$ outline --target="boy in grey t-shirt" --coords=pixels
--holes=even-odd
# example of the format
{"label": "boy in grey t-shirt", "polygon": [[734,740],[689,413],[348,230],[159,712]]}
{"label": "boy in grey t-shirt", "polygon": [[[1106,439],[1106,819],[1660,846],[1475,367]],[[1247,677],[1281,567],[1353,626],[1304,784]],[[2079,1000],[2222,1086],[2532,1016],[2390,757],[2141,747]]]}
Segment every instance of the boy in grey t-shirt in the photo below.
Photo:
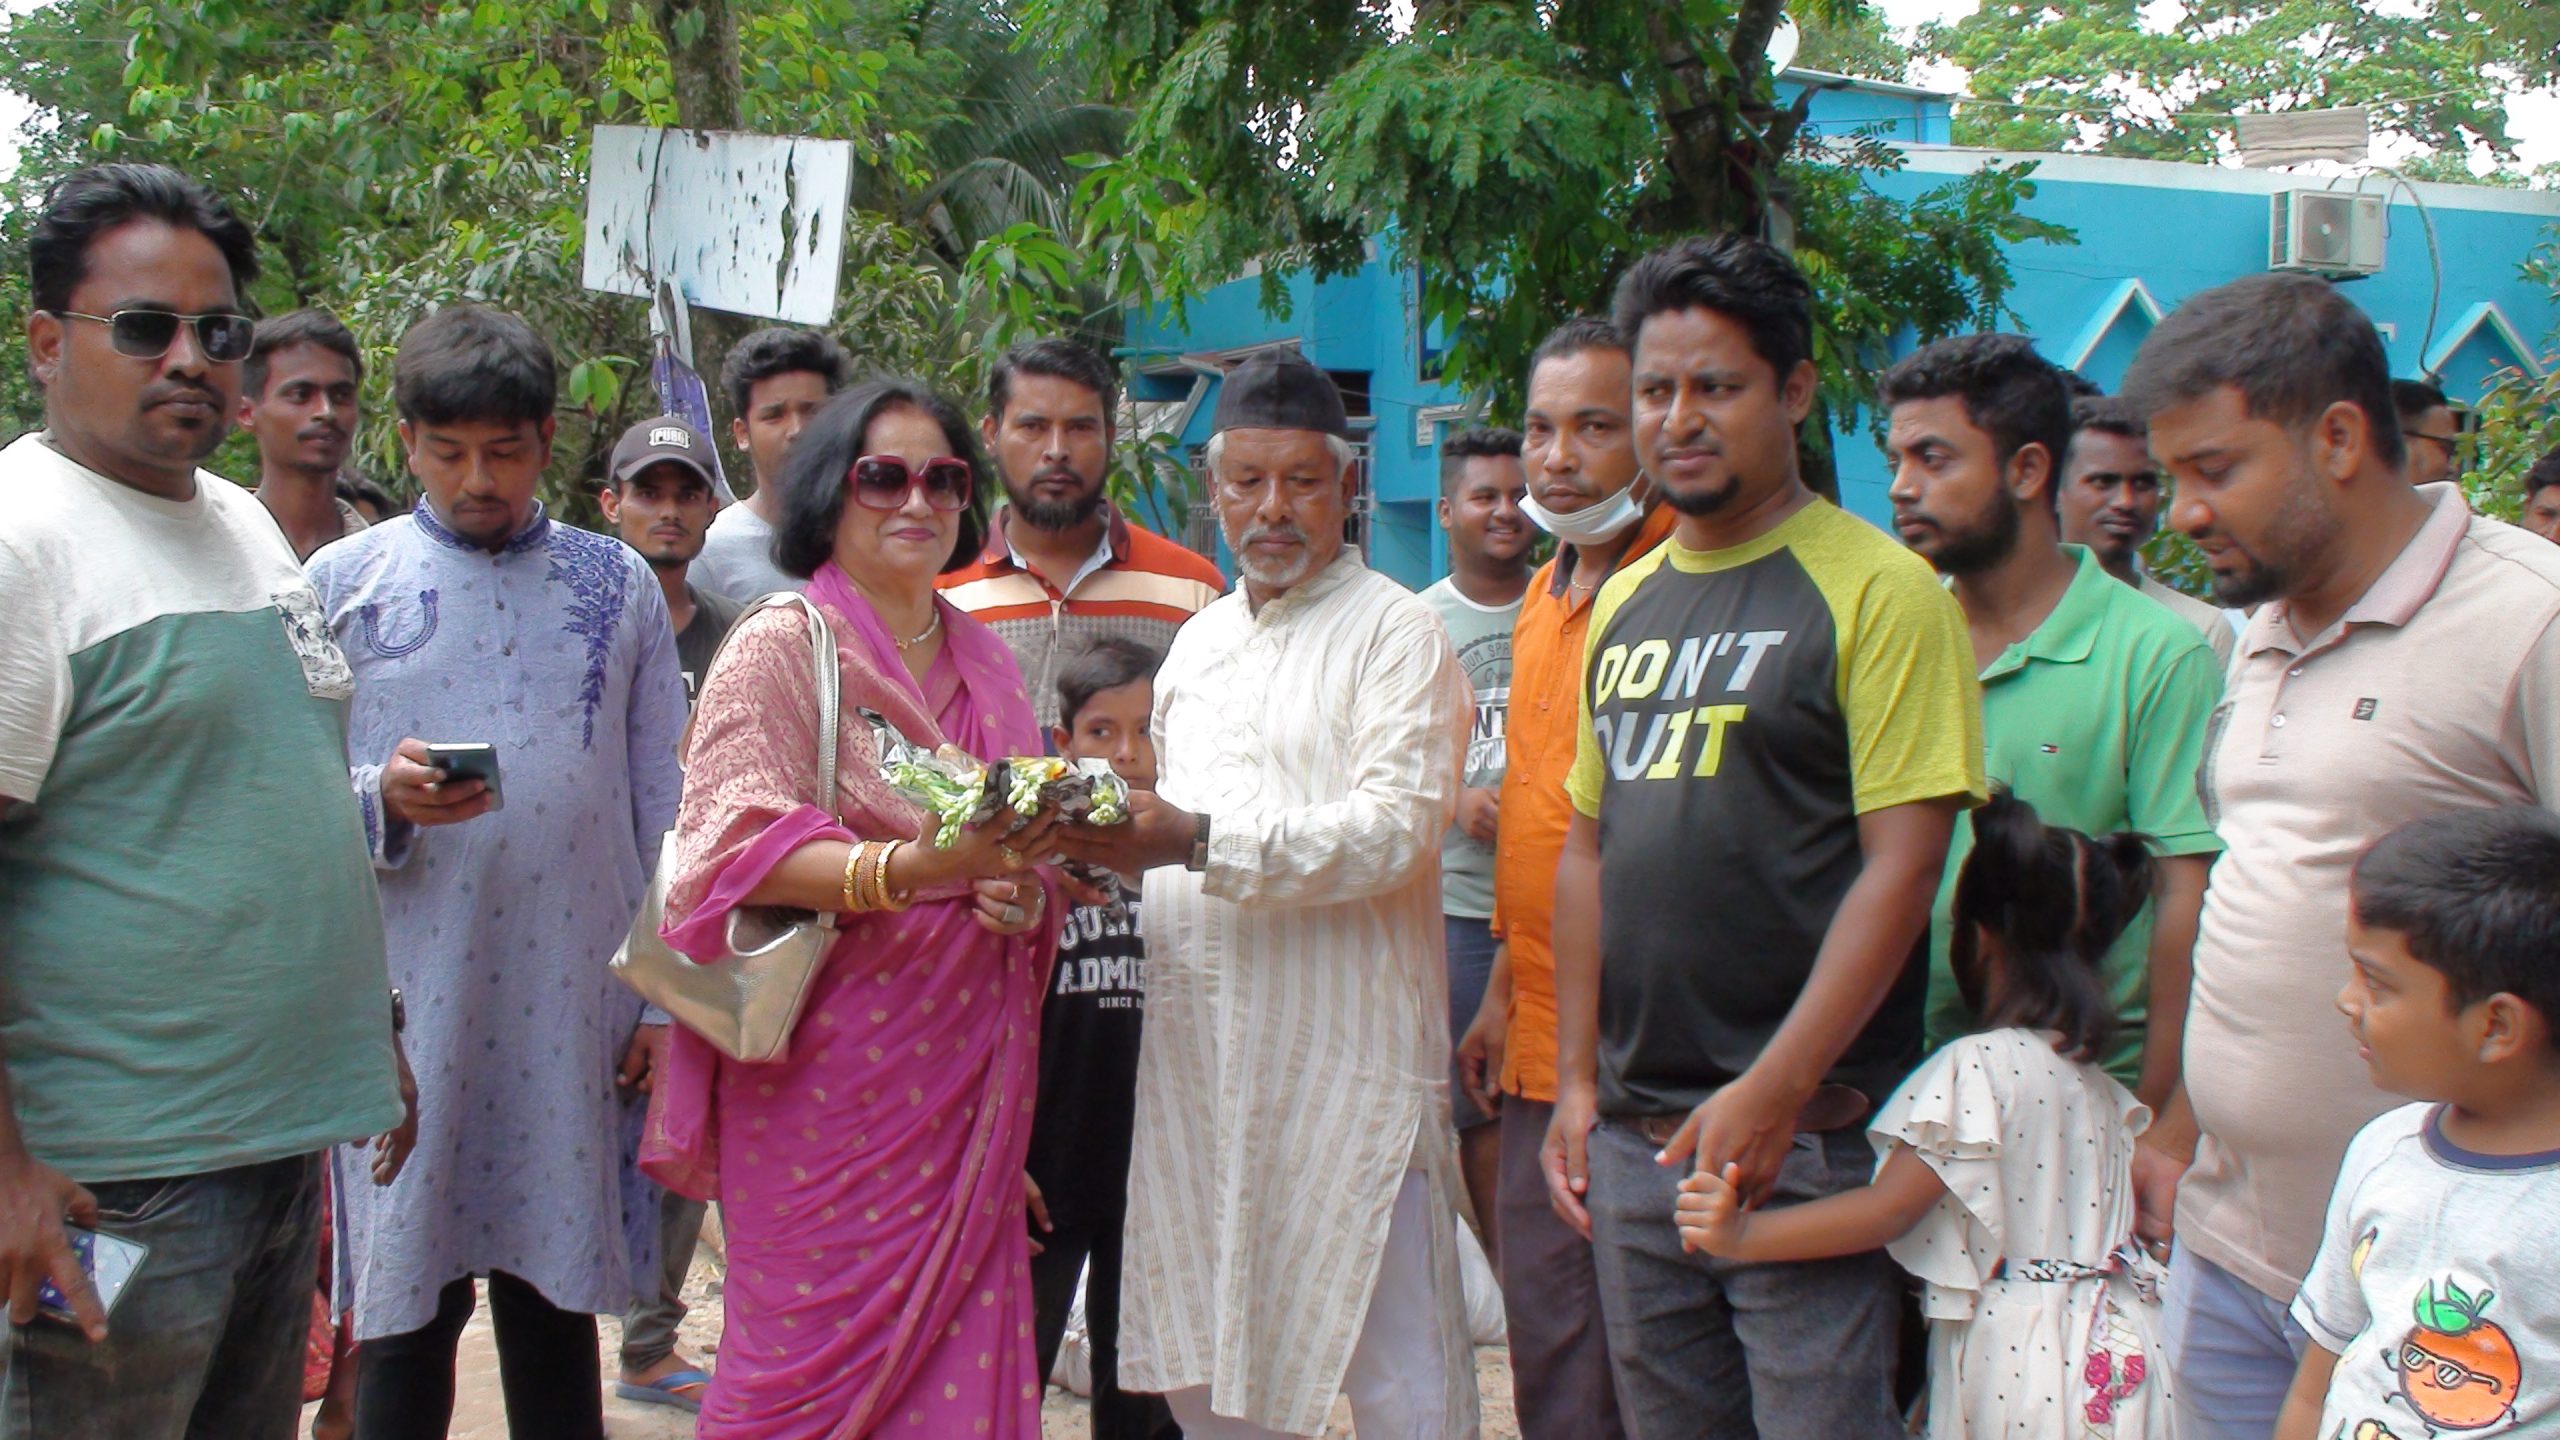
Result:
{"label": "boy in grey t-shirt", "polygon": [[[1519,506],[1527,491],[1518,431],[1478,427],[1451,435],[1441,447],[1442,491],[1437,514],[1448,539],[1451,574],[1420,593],[1440,616],[1475,696],[1475,710],[1456,821],[1444,839],[1442,872],[1452,1040],[1464,1035],[1484,1000],[1497,946],[1491,932],[1494,857],[1511,669],[1511,639],[1528,583],[1534,533]],[[1453,1064],[1450,1093],[1468,1191],[1490,1254],[1497,1248],[1489,1224],[1498,1156],[1493,1118],[1471,1098]]]}
{"label": "boy in grey t-shirt", "polygon": [[2560,1420],[2560,1274],[2560,1055],[2551,1022],[2560,1012],[2560,818],[2534,807],[2439,814],[2386,835],[2356,866],[2348,940],[2354,973],[2338,1001],[2378,1087],[2421,1100],[2375,1119],[2352,1142],[2331,1200],[2321,1249],[2291,1312],[2311,1339],[2276,1429],[2277,1440],[2417,1440],[2445,1433],[2547,1434]]}

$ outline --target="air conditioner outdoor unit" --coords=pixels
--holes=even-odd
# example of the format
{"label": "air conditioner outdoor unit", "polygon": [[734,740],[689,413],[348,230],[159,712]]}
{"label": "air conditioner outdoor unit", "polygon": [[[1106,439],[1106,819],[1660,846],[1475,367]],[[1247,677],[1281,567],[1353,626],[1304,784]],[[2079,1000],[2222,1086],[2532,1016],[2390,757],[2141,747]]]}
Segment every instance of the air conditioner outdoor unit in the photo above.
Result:
{"label": "air conditioner outdoor unit", "polygon": [[2329,190],[2291,190],[2271,195],[2270,267],[2275,270],[2307,272],[2339,279],[2375,274],[2383,267],[2386,219],[2383,198]]}

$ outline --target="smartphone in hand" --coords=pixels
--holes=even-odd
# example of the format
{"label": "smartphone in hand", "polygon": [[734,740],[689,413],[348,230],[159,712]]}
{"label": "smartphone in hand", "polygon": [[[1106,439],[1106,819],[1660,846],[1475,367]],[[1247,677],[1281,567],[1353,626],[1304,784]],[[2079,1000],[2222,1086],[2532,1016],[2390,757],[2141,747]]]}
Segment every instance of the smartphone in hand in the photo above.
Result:
{"label": "smartphone in hand", "polygon": [[[88,1276],[103,1308],[110,1316],[149,1252],[148,1246],[122,1237],[65,1225],[73,1253]],[[73,1310],[59,1288],[48,1278],[38,1290],[38,1314],[66,1323],[77,1323]]]}
{"label": "smartphone in hand", "polygon": [[429,743],[426,747],[431,765],[447,774],[447,782],[475,779],[483,782],[490,800],[489,810],[494,811],[504,808],[497,749],[492,743]]}

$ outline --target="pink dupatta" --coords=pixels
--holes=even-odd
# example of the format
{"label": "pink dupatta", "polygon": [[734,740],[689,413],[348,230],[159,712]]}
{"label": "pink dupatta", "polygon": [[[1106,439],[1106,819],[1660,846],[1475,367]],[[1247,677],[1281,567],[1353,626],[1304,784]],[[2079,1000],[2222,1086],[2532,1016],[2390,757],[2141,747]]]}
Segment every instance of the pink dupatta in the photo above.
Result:
{"label": "pink dupatta", "polygon": [[[1004,939],[978,925],[965,888],[921,895],[906,912],[845,917],[785,1059],[761,1066],[730,1061],[678,1027],[642,1153],[643,1169],[673,1190],[722,1202],[729,1252],[724,1341],[696,1434],[716,1440],[852,1440],[872,1433],[1037,1438],[1040,1383],[1033,1351],[1021,1174],[1031,1123],[1040,1006],[1057,940],[1053,928]],[[843,695],[836,797],[845,825],[812,803],[816,713],[801,622],[793,612],[761,612],[741,625],[701,691],[690,741],[665,939],[687,955],[715,954],[726,916],[787,853],[814,840],[915,836],[922,814],[878,778],[876,744],[856,708],[874,709],[918,744],[952,743],[986,760],[1040,749],[1016,661],[994,633],[937,597],[946,642],[920,687],[874,612],[831,563],[807,590],[835,627]]]}

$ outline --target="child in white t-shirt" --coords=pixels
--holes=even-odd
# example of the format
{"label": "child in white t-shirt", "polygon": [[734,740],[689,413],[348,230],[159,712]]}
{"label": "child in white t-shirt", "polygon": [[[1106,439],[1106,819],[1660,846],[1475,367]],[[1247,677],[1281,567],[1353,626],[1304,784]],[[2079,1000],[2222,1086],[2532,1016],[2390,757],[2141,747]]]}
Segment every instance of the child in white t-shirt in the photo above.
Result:
{"label": "child in white t-shirt", "polygon": [[1976,842],[1956,885],[1950,966],[1971,1010],[1993,1027],[1949,1043],[1909,1077],[1868,1126],[1881,1163],[1870,1185],[1804,1204],[1744,1213],[1728,1174],[1700,1173],[1683,1182],[1675,1216],[1686,1248],[1753,1262],[1807,1260],[1884,1248],[1923,1284],[1930,1335],[1928,1434],[1935,1440],[2005,1440],[2014,1436],[2169,1440],[2170,1400],[2158,1358],[2157,1263],[2133,1247],[2132,1151],[2151,1114],[2094,1062],[2116,1026],[2100,971],[2106,951],[2151,894],[2153,867],[2142,839],[2124,834],[2100,840],[2040,822],[2031,807],[2002,793],[1972,815]]}
{"label": "child in white t-shirt", "polygon": [[2427,1440],[2450,1435],[2560,1434],[2560,1059],[2550,1018],[2560,1013],[2560,818],[2535,807],[2441,814],[2392,831],[2363,856],[2353,876],[2348,944],[2354,971],[2337,1002],[2378,1087],[2420,1100],[2371,1121],[2350,1145],[2330,1203],[2322,1247],[2291,1311],[2311,1338],[2277,1426],[2277,1440]]}

